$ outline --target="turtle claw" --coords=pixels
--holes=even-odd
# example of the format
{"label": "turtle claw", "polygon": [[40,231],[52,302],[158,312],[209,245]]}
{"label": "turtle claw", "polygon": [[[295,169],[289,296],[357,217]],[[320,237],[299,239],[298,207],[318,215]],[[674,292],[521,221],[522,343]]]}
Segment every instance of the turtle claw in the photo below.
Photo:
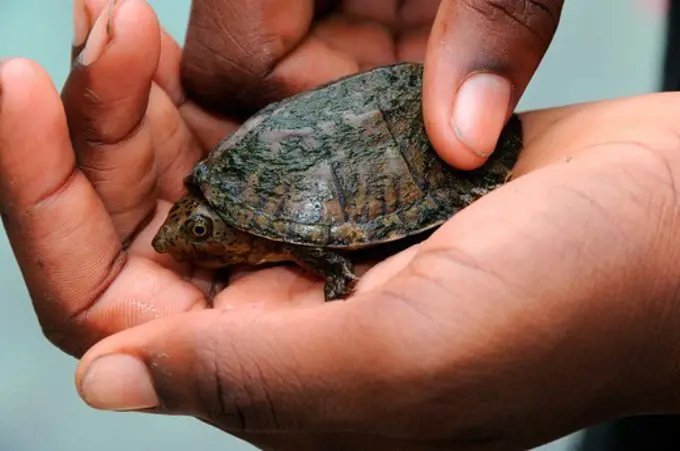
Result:
{"label": "turtle claw", "polygon": [[352,295],[355,290],[359,280],[359,278],[352,273],[347,273],[342,275],[331,275],[326,278],[324,290],[325,302],[337,301],[338,300],[343,300]]}
{"label": "turtle claw", "polygon": [[355,273],[353,264],[348,258],[337,253],[323,248],[303,247],[291,246],[287,251],[299,266],[325,279],[324,294],[326,302],[345,299],[351,295],[358,284],[359,278]]}

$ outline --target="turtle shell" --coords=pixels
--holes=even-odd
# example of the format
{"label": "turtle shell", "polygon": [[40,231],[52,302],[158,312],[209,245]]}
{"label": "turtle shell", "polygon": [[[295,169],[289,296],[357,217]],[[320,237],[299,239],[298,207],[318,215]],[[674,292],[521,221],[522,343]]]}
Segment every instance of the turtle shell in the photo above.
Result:
{"label": "turtle shell", "polygon": [[400,63],[349,76],[267,106],[244,123],[240,129],[217,145],[205,159],[198,163],[187,181],[202,192],[206,200],[227,223],[236,228],[267,239],[300,245],[335,248],[357,248],[402,238],[436,227],[480,196],[504,182],[521,148],[519,122],[515,115],[504,131],[497,150],[481,169],[470,171],[456,170],[439,158],[428,139],[422,116],[421,99],[423,65],[415,63]]}

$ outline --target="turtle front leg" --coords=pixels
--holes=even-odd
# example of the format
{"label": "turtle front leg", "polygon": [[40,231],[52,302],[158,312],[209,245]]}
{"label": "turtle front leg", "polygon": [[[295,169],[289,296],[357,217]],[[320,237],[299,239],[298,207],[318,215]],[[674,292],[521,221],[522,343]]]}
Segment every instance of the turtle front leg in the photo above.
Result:
{"label": "turtle front leg", "polygon": [[355,274],[354,265],[349,259],[339,254],[326,249],[301,246],[290,246],[287,250],[296,263],[304,269],[325,279],[325,285],[324,290],[326,302],[345,299],[352,294],[360,278]]}

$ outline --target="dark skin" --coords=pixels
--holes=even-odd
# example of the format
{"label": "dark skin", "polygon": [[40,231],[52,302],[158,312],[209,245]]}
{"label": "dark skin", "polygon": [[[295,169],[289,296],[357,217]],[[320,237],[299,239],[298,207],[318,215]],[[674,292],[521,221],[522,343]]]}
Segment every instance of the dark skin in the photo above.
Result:
{"label": "dark skin", "polygon": [[[324,303],[322,283],[287,267],[239,274],[210,304],[204,295],[214,279],[153,250],[150,244],[172,203],[183,194],[182,179],[196,161],[228,131],[229,125],[189,102],[179,87],[179,47],[162,32],[147,2],[127,0],[114,12],[114,37],[72,70],[61,100],[46,72],[34,63],[15,59],[0,64],[0,204],[3,222],[45,335],[60,349],[80,359],[76,380],[79,395],[95,409],[190,415],[267,450],[490,450],[529,449],[575,430],[613,418],[639,414],[680,412],[678,357],[680,353],[679,195],[680,177],[680,98],[678,93],[656,94],[522,114],[527,150],[515,169],[520,177],[476,202],[422,243],[383,261],[366,273],[349,302]],[[105,9],[106,1],[90,0],[87,8],[92,19]],[[90,37],[102,37],[102,27],[95,26]]]}
{"label": "dark skin", "polygon": [[209,110],[243,119],[270,102],[322,83],[377,66],[403,61],[421,61],[425,63],[423,109],[429,136],[440,156],[457,169],[472,169],[481,166],[491,153],[504,123],[514,109],[550,44],[558,26],[563,0],[300,0],[293,3],[287,0],[193,0],[182,61],[182,83],[191,99]]}

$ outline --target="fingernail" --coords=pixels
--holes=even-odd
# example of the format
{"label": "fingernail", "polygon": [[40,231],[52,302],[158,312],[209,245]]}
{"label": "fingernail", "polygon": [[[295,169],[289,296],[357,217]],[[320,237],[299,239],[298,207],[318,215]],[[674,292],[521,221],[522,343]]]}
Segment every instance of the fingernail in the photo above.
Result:
{"label": "fingernail", "polygon": [[150,374],[145,364],[135,357],[124,354],[114,354],[100,357],[94,360],[82,379],[79,389],[80,395],[87,404],[96,409],[121,411],[138,410],[154,407],[159,403]]}
{"label": "fingernail", "polygon": [[83,0],[73,0],[73,8],[74,6],[73,15],[74,29],[73,46],[78,47],[82,46],[87,38],[89,27],[89,17]]}
{"label": "fingernail", "polygon": [[106,27],[107,33],[110,38],[113,34],[113,17],[114,9],[117,3],[118,3],[123,0],[110,0],[109,3],[108,11],[108,15]]}
{"label": "fingernail", "polygon": [[[454,130],[460,140],[473,152],[482,159],[488,157],[493,151],[506,118],[512,94],[512,86],[508,80],[498,75],[487,73],[474,73],[466,79],[456,95],[451,123]],[[490,129],[497,133],[489,133]]]}
{"label": "fingernail", "polygon": [[96,20],[88,37],[84,48],[78,58],[81,65],[87,66],[92,64],[100,58],[111,38],[112,32],[113,11],[117,0],[110,0],[109,5],[106,9],[102,11]]}

